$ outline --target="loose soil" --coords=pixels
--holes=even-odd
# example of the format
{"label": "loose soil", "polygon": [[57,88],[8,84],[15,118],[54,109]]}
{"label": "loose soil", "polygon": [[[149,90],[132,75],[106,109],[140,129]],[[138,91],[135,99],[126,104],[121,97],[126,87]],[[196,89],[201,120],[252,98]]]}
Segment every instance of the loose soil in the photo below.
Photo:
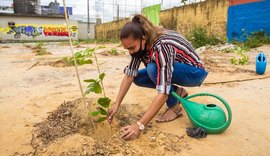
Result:
{"label": "loose soil", "polygon": [[[0,72],[1,77],[0,88],[0,102],[1,106],[0,113],[0,151],[1,155],[132,155],[210,155],[263,155],[268,156],[270,152],[270,131],[266,128],[270,126],[270,107],[269,102],[270,78],[222,84],[204,85],[200,87],[186,88],[190,94],[202,92],[208,92],[217,94],[225,98],[229,103],[233,112],[233,120],[231,125],[224,133],[217,135],[209,135],[204,139],[193,139],[186,136],[185,128],[192,126],[184,110],[183,116],[171,122],[159,124],[153,120],[147,125],[146,130],[141,133],[139,138],[132,141],[125,141],[119,137],[121,128],[138,120],[145,112],[156,94],[155,90],[142,88],[132,85],[121,106],[111,127],[106,122],[99,124],[95,123],[97,130],[97,135],[93,130],[93,126],[90,121],[89,112],[96,109],[96,102],[99,96],[93,94],[87,95],[87,108],[83,105],[76,77],[74,67],[68,65],[60,59],[65,56],[70,56],[69,46],[58,43],[47,43],[43,46],[53,55],[36,56],[30,47],[36,44],[0,44]],[[206,68],[209,72],[206,83],[251,78],[258,78],[263,77],[255,74],[255,56],[262,51],[270,58],[270,45],[265,45],[247,53],[250,59],[250,63],[246,65],[230,65],[230,58],[237,55],[233,53],[224,53],[210,49],[203,52],[200,56],[206,64]],[[117,56],[108,55],[104,56],[104,51],[98,51],[97,54],[102,72],[106,73],[104,84],[106,89],[106,93],[114,102],[123,76],[123,70],[129,62],[130,58],[127,52]],[[98,74],[94,65],[79,66],[79,72],[82,79],[96,78]],[[75,51],[101,46],[96,44],[86,44],[75,48]],[[210,98],[201,97],[194,100],[203,103],[219,103]],[[125,50],[117,44],[106,44],[107,49],[116,48],[121,51]],[[269,75],[269,67],[264,76]],[[161,113],[166,109],[165,105],[160,112]],[[82,83],[84,88],[88,84]]]}

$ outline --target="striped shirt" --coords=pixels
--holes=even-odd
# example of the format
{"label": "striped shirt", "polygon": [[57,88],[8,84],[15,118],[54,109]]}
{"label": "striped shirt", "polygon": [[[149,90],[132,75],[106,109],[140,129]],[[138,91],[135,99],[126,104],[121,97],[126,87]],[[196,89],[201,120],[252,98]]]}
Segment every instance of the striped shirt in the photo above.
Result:
{"label": "striped shirt", "polygon": [[205,68],[202,62],[192,46],[185,38],[178,33],[174,31],[168,30],[165,34],[160,36],[153,44],[151,48],[148,52],[143,58],[137,59],[132,57],[129,65],[125,68],[124,73],[130,76],[135,77],[137,76],[139,67],[142,61],[146,67],[148,63],[154,62],[156,63],[158,71],[156,88],[158,93],[162,93],[169,94],[170,92],[171,82],[173,70],[173,63],[178,62],[186,64],[200,68]]}

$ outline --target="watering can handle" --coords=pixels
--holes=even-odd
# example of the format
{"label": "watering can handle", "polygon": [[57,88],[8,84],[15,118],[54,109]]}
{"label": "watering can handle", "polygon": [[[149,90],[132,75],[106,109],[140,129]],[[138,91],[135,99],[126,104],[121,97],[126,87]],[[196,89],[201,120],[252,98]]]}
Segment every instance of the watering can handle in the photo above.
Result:
{"label": "watering can handle", "polygon": [[228,118],[227,122],[223,125],[220,127],[225,127],[230,125],[232,118],[232,114],[231,109],[229,105],[226,100],[219,96],[213,94],[207,93],[197,93],[199,94],[194,94],[183,99],[188,99],[193,98],[199,96],[211,96],[218,99],[219,100],[223,103],[227,110],[228,114]]}

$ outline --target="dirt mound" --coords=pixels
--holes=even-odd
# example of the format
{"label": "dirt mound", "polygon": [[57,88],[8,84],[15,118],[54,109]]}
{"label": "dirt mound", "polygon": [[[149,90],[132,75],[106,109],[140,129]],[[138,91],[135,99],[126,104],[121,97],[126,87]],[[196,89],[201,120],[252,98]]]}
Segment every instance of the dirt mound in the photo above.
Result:
{"label": "dirt mound", "polygon": [[35,125],[38,129],[37,132],[37,138],[40,138],[43,143],[47,144],[53,140],[63,137],[69,134],[77,133],[79,129],[78,125],[81,118],[79,113],[77,111],[79,100],[77,100],[77,101],[64,103],[58,107],[58,109],[54,111],[49,113],[49,115],[46,120],[42,122]]}
{"label": "dirt mound", "polygon": [[64,60],[58,60],[54,62],[52,62],[48,65],[50,65],[54,67],[68,67],[73,66],[66,61]]}
{"label": "dirt mound", "polygon": [[74,65],[69,64],[67,61],[63,60],[58,60],[54,61],[56,60],[52,61],[51,60],[49,61],[41,61],[39,64],[39,66],[50,66],[60,68],[66,67],[70,67]]}
{"label": "dirt mound", "polygon": [[[78,98],[78,100],[63,103],[54,111],[49,113],[48,117],[43,121],[35,125],[35,128],[32,133],[33,138],[32,139],[31,144],[34,150],[27,154],[38,155],[109,155],[113,154],[124,155],[145,155],[147,150],[147,155],[155,155],[174,154],[181,152],[181,150],[190,148],[184,135],[177,135],[169,133],[165,133],[153,126],[150,122],[144,131],[141,133],[140,138],[130,142],[127,142],[120,138],[120,133],[119,131],[121,127],[129,124],[137,120],[142,114],[135,115],[129,114],[124,106],[120,109],[115,118],[114,123],[111,128],[107,122],[101,123],[95,123],[96,131],[93,131],[93,125],[91,125],[89,114],[89,110],[84,108],[82,100]],[[18,152],[13,155],[20,155]],[[88,104],[91,100],[87,100]]]}

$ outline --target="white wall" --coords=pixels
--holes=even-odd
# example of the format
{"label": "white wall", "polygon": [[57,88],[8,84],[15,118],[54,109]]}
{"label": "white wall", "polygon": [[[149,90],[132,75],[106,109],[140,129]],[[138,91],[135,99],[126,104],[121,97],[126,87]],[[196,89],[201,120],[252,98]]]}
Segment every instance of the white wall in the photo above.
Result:
{"label": "white wall", "polygon": [[87,23],[85,22],[78,22],[78,26],[79,32],[78,37],[80,40],[84,40],[88,39],[88,37],[89,35],[89,39],[94,39],[95,37],[95,29],[94,31],[95,27],[95,24],[91,23],[90,26],[90,32],[88,35],[87,25]]}

